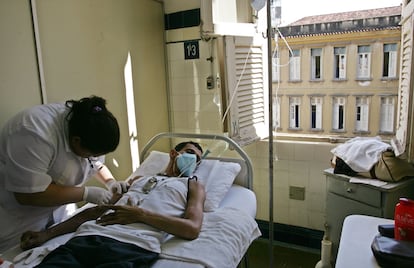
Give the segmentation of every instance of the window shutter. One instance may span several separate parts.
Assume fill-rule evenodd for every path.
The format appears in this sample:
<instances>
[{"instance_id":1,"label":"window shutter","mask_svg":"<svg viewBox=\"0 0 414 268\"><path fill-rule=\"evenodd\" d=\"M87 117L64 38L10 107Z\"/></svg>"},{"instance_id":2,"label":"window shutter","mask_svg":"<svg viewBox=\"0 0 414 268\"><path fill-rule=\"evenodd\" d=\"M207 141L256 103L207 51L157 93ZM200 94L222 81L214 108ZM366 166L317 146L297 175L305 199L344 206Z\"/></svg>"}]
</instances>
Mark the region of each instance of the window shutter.
<instances>
[{"instance_id":1,"label":"window shutter","mask_svg":"<svg viewBox=\"0 0 414 268\"><path fill-rule=\"evenodd\" d=\"M386 132L392 132L393 130L394 116L394 107L393 98L391 97L384 97L382 98L381 99L380 126L380 130Z\"/></svg>"},{"instance_id":2,"label":"window shutter","mask_svg":"<svg viewBox=\"0 0 414 268\"><path fill-rule=\"evenodd\" d=\"M396 51L390 51L389 54L389 77L396 77L396 73L397 53Z\"/></svg>"},{"instance_id":3,"label":"window shutter","mask_svg":"<svg viewBox=\"0 0 414 268\"><path fill-rule=\"evenodd\" d=\"M317 99L316 108L316 119L317 117L316 124L316 128L318 129L322 129L322 103L320 98Z\"/></svg>"},{"instance_id":4,"label":"window shutter","mask_svg":"<svg viewBox=\"0 0 414 268\"><path fill-rule=\"evenodd\" d=\"M229 136L242 146L249 144L261 138L268 136L268 87L267 46L266 39L254 37L225 36L225 51L226 63L225 61L227 97L229 107Z\"/></svg>"},{"instance_id":5,"label":"window shutter","mask_svg":"<svg viewBox=\"0 0 414 268\"><path fill-rule=\"evenodd\" d=\"M368 125L369 109L369 105L366 103L365 103L361 105L361 131L368 131ZM366 101L367 100L363 101L366 102Z\"/></svg>"},{"instance_id":6,"label":"window shutter","mask_svg":"<svg viewBox=\"0 0 414 268\"><path fill-rule=\"evenodd\" d=\"M413 59L413 42L412 38L413 34L411 27L411 23L404 23L402 27L402 49L401 53L402 57L401 61L400 78L398 100L398 109L397 118L396 135L391 141L394 151L397 156L405 152L407 141L408 118L409 112L409 102L411 83L412 83L410 78L411 74L411 63ZM412 159L412 155L408 156Z\"/></svg>"},{"instance_id":7,"label":"window shutter","mask_svg":"<svg viewBox=\"0 0 414 268\"><path fill-rule=\"evenodd\" d=\"M332 124L333 126L332 128L336 130L339 129L339 106L338 102L335 101L333 107L333 120Z\"/></svg>"},{"instance_id":8,"label":"window shutter","mask_svg":"<svg viewBox=\"0 0 414 268\"><path fill-rule=\"evenodd\" d=\"M346 56L342 54L340 55L339 56L339 78L341 79L345 79L346 77Z\"/></svg>"}]
</instances>

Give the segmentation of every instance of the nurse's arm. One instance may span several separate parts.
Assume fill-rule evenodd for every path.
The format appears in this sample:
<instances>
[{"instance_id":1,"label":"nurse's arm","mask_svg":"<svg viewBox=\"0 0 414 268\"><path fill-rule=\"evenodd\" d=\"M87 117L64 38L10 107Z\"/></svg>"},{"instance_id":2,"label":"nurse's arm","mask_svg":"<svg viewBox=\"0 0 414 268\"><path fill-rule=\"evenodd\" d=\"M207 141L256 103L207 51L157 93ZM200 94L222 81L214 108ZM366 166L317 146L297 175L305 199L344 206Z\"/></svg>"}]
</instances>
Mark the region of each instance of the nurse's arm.
<instances>
[{"instance_id":1,"label":"nurse's arm","mask_svg":"<svg viewBox=\"0 0 414 268\"><path fill-rule=\"evenodd\" d=\"M39 246L51 239L57 236L73 232L83 223L90 220L94 220L101 216L108 208L103 207L99 206L88 208L80 212L67 220L52 227L43 231L36 232L34 231L28 231L22 234L20 243L20 247L24 250Z\"/></svg>"},{"instance_id":2,"label":"nurse's arm","mask_svg":"<svg viewBox=\"0 0 414 268\"><path fill-rule=\"evenodd\" d=\"M14 193L15 198L21 205L42 206L56 206L83 201L84 187L66 186L59 185L55 184L50 184L45 191L41 192L33 193Z\"/></svg>"}]
</instances>

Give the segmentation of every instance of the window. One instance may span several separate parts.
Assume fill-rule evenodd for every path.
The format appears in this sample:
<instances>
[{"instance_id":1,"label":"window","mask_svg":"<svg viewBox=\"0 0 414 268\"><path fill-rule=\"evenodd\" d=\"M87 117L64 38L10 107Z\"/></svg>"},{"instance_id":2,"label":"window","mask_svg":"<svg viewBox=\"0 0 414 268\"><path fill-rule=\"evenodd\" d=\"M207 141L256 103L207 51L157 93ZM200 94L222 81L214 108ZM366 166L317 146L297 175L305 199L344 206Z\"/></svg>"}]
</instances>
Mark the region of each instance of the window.
<instances>
[{"instance_id":1,"label":"window","mask_svg":"<svg viewBox=\"0 0 414 268\"><path fill-rule=\"evenodd\" d=\"M322 50L321 48L317 48L315 49L311 49L311 80L319 80L323 77L321 77L322 63Z\"/></svg>"},{"instance_id":2,"label":"window","mask_svg":"<svg viewBox=\"0 0 414 268\"><path fill-rule=\"evenodd\" d=\"M384 49L383 60L383 71L382 76L384 77L395 78L397 74L397 44L384 44L383 49Z\"/></svg>"},{"instance_id":3,"label":"window","mask_svg":"<svg viewBox=\"0 0 414 268\"><path fill-rule=\"evenodd\" d=\"M300 127L300 97L290 97L289 100L289 105L290 109L289 114L289 128L292 129L299 129Z\"/></svg>"},{"instance_id":4,"label":"window","mask_svg":"<svg viewBox=\"0 0 414 268\"><path fill-rule=\"evenodd\" d=\"M356 115L355 130L358 131L364 131L364 132L368 131L369 109L369 98L367 97L356 97Z\"/></svg>"},{"instance_id":5,"label":"window","mask_svg":"<svg viewBox=\"0 0 414 268\"><path fill-rule=\"evenodd\" d=\"M322 48L312 48L311 51L311 80L319 80L323 77L321 75L322 69Z\"/></svg>"},{"instance_id":6,"label":"window","mask_svg":"<svg viewBox=\"0 0 414 268\"><path fill-rule=\"evenodd\" d=\"M332 129L335 131L344 131L345 129L345 97L333 97L333 114Z\"/></svg>"},{"instance_id":7,"label":"window","mask_svg":"<svg viewBox=\"0 0 414 268\"><path fill-rule=\"evenodd\" d=\"M311 97L310 101L311 103L311 129L314 130L321 130L322 128L322 97Z\"/></svg>"},{"instance_id":8,"label":"window","mask_svg":"<svg viewBox=\"0 0 414 268\"><path fill-rule=\"evenodd\" d=\"M280 105L280 97L273 96L273 108L272 113L273 111L273 131L275 131L279 128L281 127L280 124L280 110L281 112Z\"/></svg>"},{"instance_id":9,"label":"window","mask_svg":"<svg viewBox=\"0 0 414 268\"><path fill-rule=\"evenodd\" d=\"M394 129L394 120L395 102L395 98L390 96L382 97L381 96L380 115L380 132L385 133L393 133Z\"/></svg>"},{"instance_id":10,"label":"window","mask_svg":"<svg viewBox=\"0 0 414 268\"><path fill-rule=\"evenodd\" d=\"M300 80L300 59L301 61L300 54L300 50L292 50L289 54L290 59L289 60L289 80L293 81L297 81Z\"/></svg>"},{"instance_id":11,"label":"window","mask_svg":"<svg viewBox=\"0 0 414 268\"><path fill-rule=\"evenodd\" d=\"M280 62L279 51L274 51L274 52L272 56L272 81L280 81Z\"/></svg>"},{"instance_id":12,"label":"window","mask_svg":"<svg viewBox=\"0 0 414 268\"><path fill-rule=\"evenodd\" d=\"M346 77L346 48L344 47L335 47L334 50L334 79L345 79Z\"/></svg>"},{"instance_id":13,"label":"window","mask_svg":"<svg viewBox=\"0 0 414 268\"><path fill-rule=\"evenodd\" d=\"M358 46L358 58L357 65L358 63L357 70L357 78L362 79L369 79L370 77L371 54L370 49L371 51L370 46L366 45L362 46Z\"/></svg>"}]
</instances>

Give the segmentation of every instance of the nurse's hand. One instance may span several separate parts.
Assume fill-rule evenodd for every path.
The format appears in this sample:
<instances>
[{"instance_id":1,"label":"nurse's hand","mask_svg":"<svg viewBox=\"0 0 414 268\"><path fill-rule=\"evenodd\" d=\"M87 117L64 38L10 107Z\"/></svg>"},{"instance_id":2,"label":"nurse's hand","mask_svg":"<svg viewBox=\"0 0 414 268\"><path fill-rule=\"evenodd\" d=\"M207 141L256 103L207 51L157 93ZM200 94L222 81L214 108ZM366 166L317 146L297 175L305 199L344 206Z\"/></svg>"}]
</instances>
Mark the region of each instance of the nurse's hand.
<instances>
[{"instance_id":1,"label":"nurse's hand","mask_svg":"<svg viewBox=\"0 0 414 268\"><path fill-rule=\"evenodd\" d=\"M110 180L106 185L106 186L111 193L115 193L120 194L126 193L128 191L129 185L126 181L122 181Z\"/></svg>"},{"instance_id":2,"label":"nurse's hand","mask_svg":"<svg viewBox=\"0 0 414 268\"><path fill-rule=\"evenodd\" d=\"M92 203L100 205L102 204L106 204L110 203L112 197L112 193L105 189L101 187L87 186L84 189L83 200Z\"/></svg>"}]
</instances>

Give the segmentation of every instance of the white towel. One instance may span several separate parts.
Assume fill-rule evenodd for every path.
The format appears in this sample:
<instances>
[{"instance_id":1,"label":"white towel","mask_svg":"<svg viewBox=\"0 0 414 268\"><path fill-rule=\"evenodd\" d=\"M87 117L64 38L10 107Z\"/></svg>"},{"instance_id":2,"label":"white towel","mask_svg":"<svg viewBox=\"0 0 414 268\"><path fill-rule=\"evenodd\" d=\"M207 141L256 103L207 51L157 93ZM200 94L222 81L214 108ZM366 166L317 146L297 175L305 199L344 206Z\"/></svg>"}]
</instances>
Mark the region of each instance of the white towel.
<instances>
[{"instance_id":1,"label":"white towel","mask_svg":"<svg viewBox=\"0 0 414 268\"><path fill-rule=\"evenodd\" d=\"M381 141L380 137L356 137L338 146L331 150L333 154L340 158L356 172L369 172L373 166L378 162L382 153L387 150L393 148L388 144Z\"/></svg>"}]
</instances>

